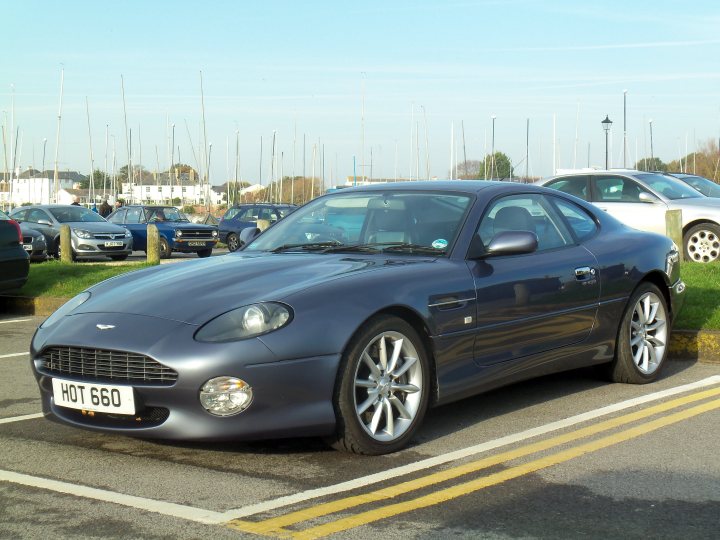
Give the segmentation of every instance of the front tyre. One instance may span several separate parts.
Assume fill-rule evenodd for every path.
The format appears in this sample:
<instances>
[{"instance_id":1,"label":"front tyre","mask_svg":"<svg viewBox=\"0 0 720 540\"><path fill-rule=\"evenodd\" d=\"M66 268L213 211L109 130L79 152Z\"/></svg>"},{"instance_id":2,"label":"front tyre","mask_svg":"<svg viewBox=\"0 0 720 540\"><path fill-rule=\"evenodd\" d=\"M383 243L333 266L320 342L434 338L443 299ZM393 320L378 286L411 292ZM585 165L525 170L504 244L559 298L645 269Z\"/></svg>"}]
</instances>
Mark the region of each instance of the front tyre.
<instances>
[{"instance_id":1,"label":"front tyre","mask_svg":"<svg viewBox=\"0 0 720 540\"><path fill-rule=\"evenodd\" d=\"M649 383L657 378L666 357L669 332L666 301L661 291L653 284L643 283L634 291L619 326L615 358L611 366L610 377L615 382L642 384Z\"/></svg>"},{"instance_id":2,"label":"front tyre","mask_svg":"<svg viewBox=\"0 0 720 540\"><path fill-rule=\"evenodd\" d=\"M334 405L337 421L336 434L329 441L334 448L359 454L376 455L394 452L405 446L421 424L428 405L430 382L429 363L424 345L416 330L402 319L384 314L373 319L351 340L342 358L334 398Z\"/></svg>"},{"instance_id":3,"label":"front tyre","mask_svg":"<svg viewBox=\"0 0 720 540\"><path fill-rule=\"evenodd\" d=\"M172 252L168 242L164 237L160 237L159 242L159 258L164 259L170 258Z\"/></svg>"},{"instance_id":4,"label":"front tyre","mask_svg":"<svg viewBox=\"0 0 720 540\"><path fill-rule=\"evenodd\" d=\"M198 251L197 254L199 258L203 258L210 257L212 254L212 248L208 248L208 249Z\"/></svg>"},{"instance_id":5,"label":"front tyre","mask_svg":"<svg viewBox=\"0 0 720 540\"><path fill-rule=\"evenodd\" d=\"M227 244L229 252L234 252L238 250L241 246L241 244L238 235L234 233L230 233L227 237Z\"/></svg>"}]
</instances>

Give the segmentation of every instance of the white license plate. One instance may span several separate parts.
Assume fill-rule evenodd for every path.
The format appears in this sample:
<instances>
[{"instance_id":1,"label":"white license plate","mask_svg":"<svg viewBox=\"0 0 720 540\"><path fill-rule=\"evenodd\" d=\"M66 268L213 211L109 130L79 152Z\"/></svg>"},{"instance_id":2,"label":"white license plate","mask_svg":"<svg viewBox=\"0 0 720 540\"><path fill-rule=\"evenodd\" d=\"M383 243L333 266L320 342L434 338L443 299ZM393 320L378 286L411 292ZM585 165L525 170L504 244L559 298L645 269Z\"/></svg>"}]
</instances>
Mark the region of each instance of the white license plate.
<instances>
[{"instance_id":1,"label":"white license plate","mask_svg":"<svg viewBox=\"0 0 720 540\"><path fill-rule=\"evenodd\" d=\"M203 247L207 244L203 241L189 241L188 244L188 246L193 247Z\"/></svg>"},{"instance_id":2,"label":"white license plate","mask_svg":"<svg viewBox=\"0 0 720 540\"><path fill-rule=\"evenodd\" d=\"M32 245L30 244L23 244L23 247L25 251L31 252L32 250Z\"/></svg>"},{"instance_id":3,"label":"white license plate","mask_svg":"<svg viewBox=\"0 0 720 540\"><path fill-rule=\"evenodd\" d=\"M54 378L52 380L54 401L56 405L76 409L130 415L135 414L135 409L133 388L129 386L123 386L88 383L81 383Z\"/></svg>"},{"instance_id":4,"label":"white license plate","mask_svg":"<svg viewBox=\"0 0 720 540\"><path fill-rule=\"evenodd\" d=\"M104 245L106 247L120 247L124 245L122 241L108 241L110 242L105 242Z\"/></svg>"}]
</instances>

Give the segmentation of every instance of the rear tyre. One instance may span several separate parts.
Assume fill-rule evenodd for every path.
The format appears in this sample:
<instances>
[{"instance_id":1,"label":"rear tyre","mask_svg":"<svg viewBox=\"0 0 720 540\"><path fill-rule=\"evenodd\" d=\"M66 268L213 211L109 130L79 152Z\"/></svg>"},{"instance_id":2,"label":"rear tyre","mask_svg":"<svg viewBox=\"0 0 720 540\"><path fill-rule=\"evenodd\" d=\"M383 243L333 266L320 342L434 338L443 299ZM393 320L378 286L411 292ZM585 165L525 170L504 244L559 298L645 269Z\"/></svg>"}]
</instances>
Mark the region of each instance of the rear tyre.
<instances>
[{"instance_id":1,"label":"rear tyre","mask_svg":"<svg viewBox=\"0 0 720 540\"><path fill-rule=\"evenodd\" d=\"M163 236L159 240L159 255L161 259L165 259L170 258L171 254L171 250L169 246L168 242Z\"/></svg>"},{"instance_id":2,"label":"rear tyre","mask_svg":"<svg viewBox=\"0 0 720 540\"><path fill-rule=\"evenodd\" d=\"M403 320L394 316L382 315L371 320L354 336L343 355L339 369L333 401L337 422L335 435L327 440L337 450L368 455L381 455L399 450L409 442L421 424L428 405L430 382L430 370L426 350L420 337L413 327Z\"/></svg>"},{"instance_id":3,"label":"rear tyre","mask_svg":"<svg viewBox=\"0 0 720 540\"><path fill-rule=\"evenodd\" d=\"M720 256L720 226L710 223L701 223L690 228L685 234L683 239L685 255L686 260L705 263L717 260Z\"/></svg>"},{"instance_id":4,"label":"rear tyre","mask_svg":"<svg viewBox=\"0 0 720 540\"><path fill-rule=\"evenodd\" d=\"M238 250L241 246L239 238L237 234L232 233L227 236L227 244L229 252L234 252Z\"/></svg>"},{"instance_id":5,"label":"rear tyre","mask_svg":"<svg viewBox=\"0 0 720 540\"><path fill-rule=\"evenodd\" d=\"M198 257L203 258L205 258L211 256L212 252L212 248L210 248L208 249L202 250L197 252Z\"/></svg>"},{"instance_id":6,"label":"rear tyre","mask_svg":"<svg viewBox=\"0 0 720 540\"><path fill-rule=\"evenodd\" d=\"M642 283L631 296L620 324L616 346L615 358L610 367L610 378L615 382L642 384L652 382L658 377L666 357L669 332L666 301L661 291L654 284Z\"/></svg>"}]
</instances>

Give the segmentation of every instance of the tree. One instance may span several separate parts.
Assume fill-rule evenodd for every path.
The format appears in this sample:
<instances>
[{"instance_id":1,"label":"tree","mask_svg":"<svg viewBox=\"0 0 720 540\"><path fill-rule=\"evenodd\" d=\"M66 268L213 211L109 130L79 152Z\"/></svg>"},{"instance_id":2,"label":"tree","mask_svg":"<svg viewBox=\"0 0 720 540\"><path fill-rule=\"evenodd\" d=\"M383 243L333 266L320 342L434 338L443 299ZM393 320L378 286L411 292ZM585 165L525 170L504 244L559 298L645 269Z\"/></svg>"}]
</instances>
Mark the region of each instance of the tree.
<instances>
[{"instance_id":1,"label":"tree","mask_svg":"<svg viewBox=\"0 0 720 540\"><path fill-rule=\"evenodd\" d=\"M480 162L479 175L481 178L492 179L502 179L509 178L514 175L514 170L511 164L510 158L502 152L497 151L494 155L488 154L482 162ZM485 176L485 171L487 171L487 176Z\"/></svg>"},{"instance_id":2,"label":"tree","mask_svg":"<svg viewBox=\"0 0 720 540\"><path fill-rule=\"evenodd\" d=\"M657 157L651 158L645 158L638 160L635 166L635 170L646 171L657 171L668 172L668 165L664 163L661 159Z\"/></svg>"},{"instance_id":3,"label":"tree","mask_svg":"<svg viewBox=\"0 0 720 540\"><path fill-rule=\"evenodd\" d=\"M481 178L482 174L482 162L479 160L469 160L457 164L456 174L458 179L476 179Z\"/></svg>"}]
</instances>

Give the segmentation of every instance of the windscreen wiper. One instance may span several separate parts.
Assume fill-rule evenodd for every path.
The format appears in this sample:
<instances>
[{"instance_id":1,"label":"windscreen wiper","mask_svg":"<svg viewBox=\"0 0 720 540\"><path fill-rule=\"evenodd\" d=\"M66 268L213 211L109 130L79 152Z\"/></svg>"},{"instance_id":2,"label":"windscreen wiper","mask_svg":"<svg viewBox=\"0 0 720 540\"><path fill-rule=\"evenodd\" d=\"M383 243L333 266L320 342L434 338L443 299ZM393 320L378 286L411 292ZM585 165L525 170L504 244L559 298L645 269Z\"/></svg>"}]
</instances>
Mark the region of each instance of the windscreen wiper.
<instances>
[{"instance_id":1,"label":"windscreen wiper","mask_svg":"<svg viewBox=\"0 0 720 540\"><path fill-rule=\"evenodd\" d=\"M362 252L378 252L405 251L411 253L416 253L433 254L435 255L444 253L444 250L422 245L403 242L377 242L372 243L349 245L340 245L329 247L323 250L323 253L328 252L343 252L347 251Z\"/></svg>"},{"instance_id":2,"label":"windscreen wiper","mask_svg":"<svg viewBox=\"0 0 720 540\"><path fill-rule=\"evenodd\" d=\"M310 243L306 243L284 244L270 250L267 250L271 253L278 253L289 250L312 251L319 251L331 248L342 246L340 242L333 240L334 241L329 241Z\"/></svg>"}]
</instances>

